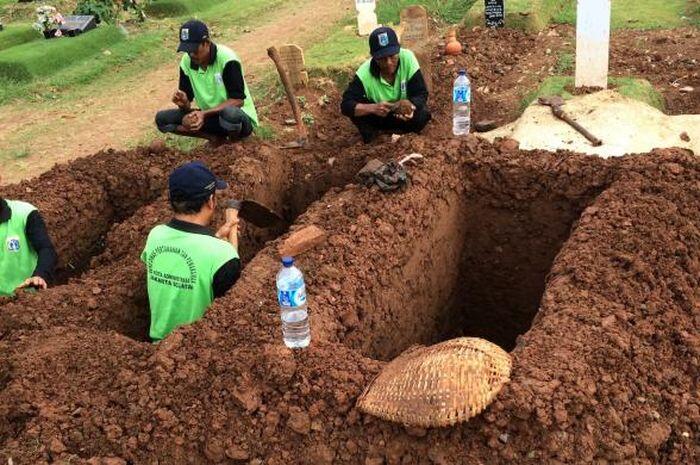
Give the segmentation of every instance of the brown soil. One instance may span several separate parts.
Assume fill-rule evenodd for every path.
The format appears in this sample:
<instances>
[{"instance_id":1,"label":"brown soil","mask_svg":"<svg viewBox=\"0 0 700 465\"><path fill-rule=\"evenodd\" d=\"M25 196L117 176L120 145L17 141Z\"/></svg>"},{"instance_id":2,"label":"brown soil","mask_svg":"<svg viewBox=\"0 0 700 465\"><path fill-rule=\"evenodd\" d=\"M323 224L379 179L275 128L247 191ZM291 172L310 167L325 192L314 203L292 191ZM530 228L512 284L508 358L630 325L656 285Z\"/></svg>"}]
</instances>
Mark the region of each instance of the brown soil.
<instances>
[{"instance_id":1,"label":"brown soil","mask_svg":"<svg viewBox=\"0 0 700 465\"><path fill-rule=\"evenodd\" d=\"M700 296L700 162L688 152L668 150L607 160L569 153L523 152L508 140L491 145L471 137L463 140L442 137L449 120L449 92L438 88L433 103L436 122L423 135L361 145L348 120L337 118L338 92L323 84L305 94L315 120L308 149L285 151L257 141L187 155L165 150L103 153L53 169L34 182L2 188L0 195L27 199L41 207L61 255L66 284L0 304L0 463L93 465L182 464L404 464L686 464L699 462ZM298 258L309 287L313 344L308 350L293 352L283 347L273 283L278 266L277 248L288 232L244 227L240 241L245 267L241 280L195 324L180 329L158 346L144 342L149 321L143 269L138 258L149 229L170 217L164 190L166 175L175 164L200 157L233 186L223 197L251 197L281 212L295 230L314 223L328 232L327 242ZM482 415L456 427L430 430L409 429L358 413L355 399L386 362L414 344L429 344L462 335L484 337L511 351L514 365L511 381ZM477 71L475 88L492 84L498 93L476 92L475 118L512 118L518 86L515 76L551 63L549 54L521 61L541 40L566 40L560 36L529 36L515 31L472 31L462 38L467 50L480 39L493 45L449 63L435 56L436 82L444 82L465 61ZM427 158L409 168L412 182L405 190L389 194L347 183L369 158L395 159L417 151ZM281 126L289 111L282 102L275 113Z\"/></svg>"},{"instance_id":2,"label":"brown soil","mask_svg":"<svg viewBox=\"0 0 700 465\"><path fill-rule=\"evenodd\" d=\"M241 245L250 257L241 281L196 324L182 329L158 346L142 342L148 321L142 270L137 258L148 228L168 217L164 198L139 208L134 216L115 224L106 236L104 252L93 260L89 272L65 285L0 306L0 460L18 463L138 464L145 463L388 463L694 463L698 458L698 308L700 165L693 156L673 150L609 160L564 153L520 152L505 143L497 147L470 138L465 141L405 136L396 145L352 146L343 152L344 163L329 169L327 152L286 152L255 144L198 154L233 183L235 195L255 196L278 208L283 204L296 229L312 223L328 231L328 243L299 258L311 293L313 343L308 351L294 353L282 347L273 288L277 266L275 233L245 231ZM357 413L353 402L384 362L415 343L432 343L462 334L487 338L513 351L513 379L486 412L468 423L450 429L410 430ZM368 157L400 155L417 151L429 156L422 164L411 168L413 184L402 192L386 194L352 185L340 189ZM66 179L67 168L56 168L34 189L39 199L54 176L87 199L92 185ZM45 210L59 237L68 237L70 222L56 221L61 205ZM165 171L176 155L147 158ZM114 177L126 187L131 174L114 170ZM137 157L136 153L120 153L111 158ZM330 188L320 201L307 205Z\"/></svg>"}]
</instances>

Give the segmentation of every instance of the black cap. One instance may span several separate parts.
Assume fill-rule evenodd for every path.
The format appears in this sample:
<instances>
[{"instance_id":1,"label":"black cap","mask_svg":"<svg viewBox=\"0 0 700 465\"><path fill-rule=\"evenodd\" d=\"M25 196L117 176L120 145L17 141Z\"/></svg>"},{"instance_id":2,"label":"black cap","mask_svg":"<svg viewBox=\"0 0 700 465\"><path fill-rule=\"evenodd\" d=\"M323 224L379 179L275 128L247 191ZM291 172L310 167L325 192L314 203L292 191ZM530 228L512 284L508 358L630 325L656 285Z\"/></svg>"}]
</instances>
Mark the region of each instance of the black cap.
<instances>
[{"instance_id":1,"label":"black cap","mask_svg":"<svg viewBox=\"0 0 700 465\"><path fill-rule=\"evenodd\" d=\"M207 25L198 20L189 20L181 26L179 35L180 43L177 51L191 53L196 51L200 44L200 43L209 38L209 31Z\"/></svg>"},{"instance_id":2,"label":"black cap","mask_svg":"<svg viewBox=\"0 0 700 465\"><path fill-rule=\"evenodd\" d=\"M198 200L206 199L216 191L229 187L226 182L217 178L201 161L194 161L181 166L175 169L171 174L169 178L169 191L170 199L175 201Z\"/></svg>"},{"instance_id":3,"label":"black cap","mask_svg":"<svg viewBox=\"0 0 700 465\"><path fill-rule=\"evenodd\" d=\"M388 27L379 27L372 32L369 38L370 52L373 58L383 58L397 54L400 50L400 44L396 32L392 29Z\"/></svg>"}]
</instances>

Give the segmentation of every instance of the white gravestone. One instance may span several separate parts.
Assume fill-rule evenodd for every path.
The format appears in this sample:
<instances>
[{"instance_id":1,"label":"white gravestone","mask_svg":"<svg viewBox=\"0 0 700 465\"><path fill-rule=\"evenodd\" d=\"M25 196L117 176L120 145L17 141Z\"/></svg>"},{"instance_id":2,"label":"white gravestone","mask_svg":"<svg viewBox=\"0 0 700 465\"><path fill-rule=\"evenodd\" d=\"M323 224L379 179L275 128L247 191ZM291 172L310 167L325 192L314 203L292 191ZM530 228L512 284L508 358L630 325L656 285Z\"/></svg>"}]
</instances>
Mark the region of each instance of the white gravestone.
<instances>
[{"instance_id":1,"label":"white gravestone","mask_svg":"<svg viewBox=\"0 0 700 465\"><path fill-rule=\"evenodd\" d=\"M611 5L611 0L578 0L576 25L577 29L576 44L576 64L575 87L596 87L607 88L609 60L609 52Z\"/></svg>"},{"instance_id":2,"label":"white gravestone","mask_svg":"<svg viewBox=\"0 0 700 465\"><path fill-rule=\"evenodd\" d=\"M358 12L358 34L361 36L366 36L379 26L377 16L375 12L376 6L376 0L355 0L356 8Z\"/></svg>"}]
</instances>

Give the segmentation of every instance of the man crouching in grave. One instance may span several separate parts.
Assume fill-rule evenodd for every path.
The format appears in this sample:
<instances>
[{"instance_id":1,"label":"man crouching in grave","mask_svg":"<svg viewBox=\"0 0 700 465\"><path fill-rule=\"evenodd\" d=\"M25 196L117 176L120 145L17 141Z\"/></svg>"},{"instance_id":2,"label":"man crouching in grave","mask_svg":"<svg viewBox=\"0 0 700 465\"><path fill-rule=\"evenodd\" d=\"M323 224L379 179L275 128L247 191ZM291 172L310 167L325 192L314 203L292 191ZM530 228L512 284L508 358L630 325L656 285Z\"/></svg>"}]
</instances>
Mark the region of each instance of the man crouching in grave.
<instances>
[{"instance_id":1,"label":"man crouching in grave","mask_svg":"<svg viewBox=\"0 0 700 465\"><path fill-rule=\"evenodd\" d=\"M372 32L369 39L371 58L361 65L345 93L341 105L341 110L344 115L350 118L357 127L365 143L369 143L382 131L394 133L420 132L432 118L427 106L428 92L417 58L412 51L401 48L395 31L387 27L379 27Z\"/></svg>"},{"instance_id":2,"label":"man crouching in grave","mask_svg":"<svg viewBox=\"0 0 700 465\"><path fill-rule=\"evenodd\" d=\"M185 52L180 63L179 87L171 100L179 108L159 111L156 116L156 125L161 132L206 139L216 145L229 141L236 141L249 136L258 125L257 113L249 88L246 84L240 60L236 53L227 47L213 43L210 39L208 27L201 21L189 20L180 27L180 43L177 52ZM193 99L200 109L191 107Z\"/></svg>"}]
</instances>

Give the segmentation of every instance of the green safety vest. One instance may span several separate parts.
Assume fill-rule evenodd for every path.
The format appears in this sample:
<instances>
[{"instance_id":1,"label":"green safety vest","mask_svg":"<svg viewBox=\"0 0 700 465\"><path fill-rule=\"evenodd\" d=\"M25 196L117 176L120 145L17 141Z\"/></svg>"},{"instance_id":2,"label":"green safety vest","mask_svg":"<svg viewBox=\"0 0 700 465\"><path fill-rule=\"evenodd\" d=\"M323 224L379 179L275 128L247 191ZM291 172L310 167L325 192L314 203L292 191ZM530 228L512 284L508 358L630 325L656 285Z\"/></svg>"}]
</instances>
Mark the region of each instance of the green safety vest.
<instances>
[{"instance_id":1,"label":"green safety vest","mask_svg":"<svg viewBox=\"0 0 700 465\"><path fill-rule=\"evenodd\" d=\"M371 58L361 65L356 74L362 83L367 97L370 101L375 103L386 102L394 102L408 98L407 93L407 84L410 80L420 68L419 63L414 53L407 49L402 48L399 53L399 64L393 85L389 83L380 76L374 76L371 72Z\"/></svg>"},{"instance_id":2,"label":"green safety vest","mask_svg":"<svg viewBox=\"0 0 700 465\"><path fill-rule=\"evenodd\" d=\"M38 254L31 246L26 236L26 227L28 216L37 208L26 202L6 200L7 204L11 212L11 218L6 222L0 223L0 268L0 296L13 296L15 289L34 273L38 260Z\"/></svg>"},{"instance_id":3,"label":"green safety vest","mask_svg":"<svg viewBox=\"0 0 700 465\"><path fill-rule=\"evenodd\" d=\"M201 318L214 299L213 286L213 278L221 266L238 256L236 249L230 243L212 236L181 231L166 225L159 225L150 232L141 259L147 268L147 285L151 314L150 337L154 340L163 339L177 327L195 322Z\"/></svg>"},{"instance_id":4,"label":"green safety vest","mask_svg":"<svg viewBox=\"0 0 700 465\"><path fill-rule=\"evenodd\" d=\"M195 100L203 111L215 107L229 98L223 79L223 71L226 64L233 61L239 64L243 74L243 68L240 60L234 51L223 45L216 45L217 50L215 61L204 70L201 66L196 69L192 68L190 55L186 53L182 56L180 66L183 72L189 77L194 93ZM258 126L258 117L254 102L244 78L244 87L245 99L241 110L253 121L254 126Z\"/></svg>"}]
</instances>

